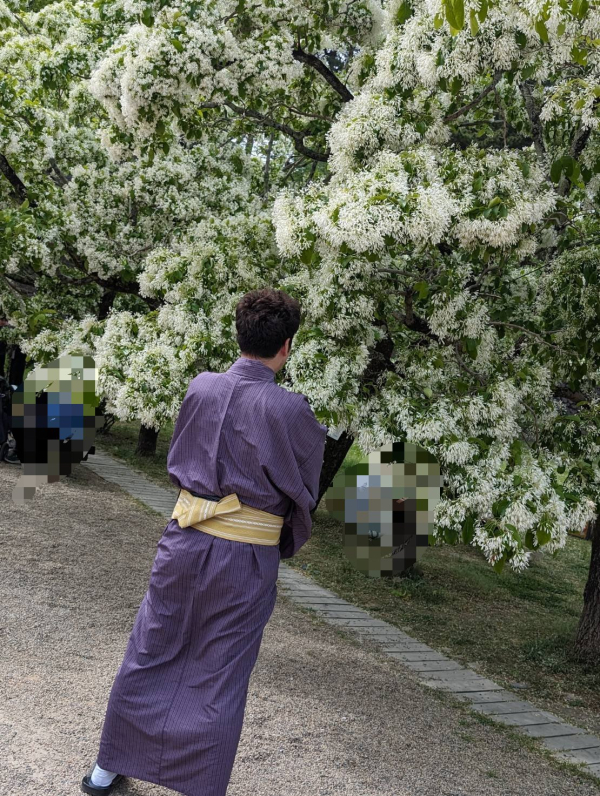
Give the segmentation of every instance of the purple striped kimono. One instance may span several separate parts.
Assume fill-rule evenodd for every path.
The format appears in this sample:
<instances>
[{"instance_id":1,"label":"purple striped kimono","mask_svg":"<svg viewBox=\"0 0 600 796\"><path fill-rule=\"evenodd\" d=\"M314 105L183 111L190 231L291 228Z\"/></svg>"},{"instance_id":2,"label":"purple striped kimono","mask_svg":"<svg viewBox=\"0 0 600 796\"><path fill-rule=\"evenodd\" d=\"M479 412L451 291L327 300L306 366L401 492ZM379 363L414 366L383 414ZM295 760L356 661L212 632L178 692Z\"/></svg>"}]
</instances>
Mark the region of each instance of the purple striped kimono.
<instances>
[{"instance_id":1,"label":"purple striped kimono","mask_svg":"<svg viewBox=\"0 0 600 796\"><path fill-rule=\"evenodd\" d=\"M147 592L139 608L123 659L109 697L97 761L101 768L170 788L187 796L225 796L241 734L250 676L257 659L265 625L274 610L279 559L292 557L311 535L311 511L316 504L327 427L318 423L304 395L291 392L276 384L274 371L258 360L241 357L224 373L202 372L191 381L174 430L167 463L170 478L175 485L205 495L224 496L235 492L242 503L285 517L279 547L223 539L193 528L181 529L175 519L169 522L159 542Z\"/></svg>"}]
</instances>

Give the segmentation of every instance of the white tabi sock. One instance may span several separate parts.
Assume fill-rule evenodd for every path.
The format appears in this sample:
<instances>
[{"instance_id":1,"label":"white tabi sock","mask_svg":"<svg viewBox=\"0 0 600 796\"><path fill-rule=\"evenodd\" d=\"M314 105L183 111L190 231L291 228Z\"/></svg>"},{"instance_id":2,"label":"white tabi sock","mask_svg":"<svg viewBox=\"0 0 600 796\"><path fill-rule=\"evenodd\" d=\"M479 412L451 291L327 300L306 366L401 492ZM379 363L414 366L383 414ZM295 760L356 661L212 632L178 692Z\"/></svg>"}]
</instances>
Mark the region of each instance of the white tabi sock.
<instances>
[{"instance_id":1,"label":"white tabi sock","mask_svg":"<svg viewBox=\"0 0 600 796\"><path fill-rule=\"evenodd\" d=\"M112 780L117 776L117 772L110 772L103 769L96 764L94 770L91 776L91 781L94 786L102 787L106 787L111 784Z\"/></svg>"}]
</instances>

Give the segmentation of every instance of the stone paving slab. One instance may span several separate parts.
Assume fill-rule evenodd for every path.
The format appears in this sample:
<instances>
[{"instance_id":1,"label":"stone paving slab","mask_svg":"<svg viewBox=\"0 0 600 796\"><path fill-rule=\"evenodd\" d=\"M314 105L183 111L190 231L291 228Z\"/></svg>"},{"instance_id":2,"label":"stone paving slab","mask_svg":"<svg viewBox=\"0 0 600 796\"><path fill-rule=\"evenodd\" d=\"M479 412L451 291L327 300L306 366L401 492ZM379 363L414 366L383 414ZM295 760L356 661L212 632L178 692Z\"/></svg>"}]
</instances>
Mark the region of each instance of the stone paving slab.
<instances>
[{"instance_id":1,"label":"stone paving slab","mask_svg":"<svg viewBox=\"0 0 600 796\"><path fill-rule=\"evenodd\" d=\"M390 654L394 653L394 657L395 657L402 661L402 656L411 652L418 652L426 654L435 654L435 651L426 645L418 642L398 642L396 641L391 644L380 642L383 647L383 651Z\"/></svg>"},{"instance_id":2,"label":"stone paving slab","mask_svg":"<svg viewBox=\"0 0 600 796\"><path fill-rule=\"evenodd\" d=\"M482 676L471 670L460 665L460 668L454 671L437 673L434 675L429 679L453 682L462 682L466 681L473 682L485 679Z\"/></svg>"},{"instance_id":3,"label":"stone paving slab","mask_svg":"<svg viewBox=\"0 0 600 796\"><path fill-rule=\"evenodd\" d=\"M527 712L521 712L495 715L494 719L503 723L519 727L523 727L533 725L559 724L560 720L555 716L545 711L531 711Z\"/></svg>"},{"instance_id":4,"label":"stone paving slab","mask_svg":"<svg viewBox=\"0 0 600 796\"><path fill-rule=\"evenodd\" d=\"M314 597L302 597L301 601L303 605L312 605L316 607L323 607L338 606L336 605L347 607L347 603L343 601L336 598Z\"/></svg>"},{"instance_id":5,"label":"stone paving slab","mask_svg":"<svg viewBox=\"0 0 600 796\"><path fill-rule=\"evenodd\" d=\"M600 777L600 765L592 764L593 765L589 765L586 767L589 772L595 775Z\"/></svg>"},{"instance_id":6,"label":"stone paving slab","mask_svg":"<svg viewBox=\"0 0 600 796\"><path fill-rule=\"evenodd\" d=\"M561 723L559 718L558 722L554 723L541 724L522 727L521 730L526 733L534 737L542 738L556 736L560 736L572 734L574 735L581 733L581 729L564 723Z\"/></svg>"},{"instance_id":7,"label":"stone paving slab","mask_svg":"<svg viewBox=\"0 0 600 796\"><path fill-rule=\"evenodd\" d=\"M589 749L572 750L558 753L558 756L570 762L573 762L587 764L600 764L600 747Z\"/></svg>"},{"instance_id":8,"label":"stone paving slab","mask_svg":"<svg viewBox=\"0 0 600 796\"><path fill-rule=\"evenodd\" d=\"M381 652L413 672L423 685L447 692L468 704L471 709L487 715L494 720L536 738L561 759L582 764L586 772L600 777L600 738L586 733L581 729L565 723L552 713L539 710L527 701L519 699L516 693L499 685L470 668L450 659L389 623L373 617L367 612L347 602L329 590L317 585L305 574L281 561L278 580L286 596L316 614L326 622L354 635L362 641L372 641L379 646ZM160 487L100 450L96 455L91 456L85 464L103 478L120 486L128 493L170 518L177 496L177 488L168 489Z\"/></svg>"},{"instance_id":9,"label":"stone paving slab","mask_svg":"<svg viewBox=\"0 0 600 796\"><path fill-rule=\"evenodd\" d=\"M471 691L497 691L502 690L500 686L486 678L466 679L461 682L455 682L436 680L429 677L423 681L425 685L454 693L463 694L467 694Z\"/></svg>"},{"instance_id":10,"label":"stone paving slab","mask_svg":"<svg viewBox=\"0 0 600 796\"><path fill-rule=\"evenodd\" d=\"M566 750L579 750L584 749L597 748L599 738L595 736L583 733L578 735L572 735L548 738L544 742L547 747L553 750L559 751Z\"/></svg>"},{"instance_id":11,"label":"stone paving slab","mask_svg":"<svg viewBox=\"0 0 600 796\"><path fill-rule=\"evenodd\" d=\"M373 623L379 620L373 620L368 617L364 618L341 618L329 617L325 620L332 624L336 624L342 627L346 627L351 628L368 626L373 628Z\"/></svg>"},{"instance_id":12,"label":"stone paving slab","mask_svg":"<svg viewBox=\"0 0 600 796\"><path fill-rule=\"evenodd\" d=\"M406 634L399 630L391 626L374 628L368 626L363 628L357 628L356 633L357 635L370 636L374 636L383 638L406 639L414 640Z\"/></svg>"},{"instance_id":13,"label":"stone paving slab","mask_svg":"<svg viewBox=\"0 0 600 796\"><path fill-rule=\"evenodd\" d=\"M524 713L533 711L535 708L531 703L523 701L507 701L496 703L496 702L476 704L472 705L473 709L488 715L501 714L505 715L513 713Z\"/></svg>"},{"instance_id":14,"label":"stone paving slab","mask_svg":"<svg viewBox=\"0 0 600 796\"><path fill-rule=\"evenodd\" d=\"M405 661L404 664L406 667L418 672L443 672L455 670L462 668L457 662L448 660L446 661Z\"/></svg>"},{"instance_id":15,"label":"stone paving slab","mask_svg":"<svg viewBox=\"0 0 600 796\"><path fill-rule=\"evenodd\" d=\"M427 650L423 651L410 651L399 653L401 654L395 657L400 660L404 660L408 662L441 661L449 662L449 658L434 651Z\"/></svg>"},{"instance_id":16,"label":"stone paving slab","mask_svg":"<svg viewBox=\"0 0 600 796\"><path fill-rule=\"evenodd\" d=\"M499 688L491 693L489 690L477 692L478 691L461 694L456 695L458 699L465 701L469 701L473 703L473 707L475 707L479 704L484 703L511 702L515 700L517 695L513 692L512 692Z\"/></svg>"}]
</instances>

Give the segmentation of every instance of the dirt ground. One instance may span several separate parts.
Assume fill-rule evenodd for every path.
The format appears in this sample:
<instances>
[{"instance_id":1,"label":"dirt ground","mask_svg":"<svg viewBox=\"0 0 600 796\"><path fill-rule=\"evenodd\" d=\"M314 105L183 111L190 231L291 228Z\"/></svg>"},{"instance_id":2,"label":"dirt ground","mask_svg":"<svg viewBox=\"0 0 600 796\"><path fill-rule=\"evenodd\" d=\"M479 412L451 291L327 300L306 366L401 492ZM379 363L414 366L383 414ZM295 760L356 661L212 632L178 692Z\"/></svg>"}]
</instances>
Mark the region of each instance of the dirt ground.
<instances>
[{"instance_id":1,"label":"dirt ground","mask_svg":"<svg viewBox=\"0 0 600 796\"><path fill-rule=\"evenodd\" d=\"M10 495L20 469L4 464L0 466L0 598L3 609L0 624L0 795L8 796L76 796L82 777L94 763L108 696L137 611L146 590L155 552L166 521L81 465L75 468L73 476L39 489L34 501L23 507L13 505ZM423 687L398 664L302 611L282 595L264 632L260 655L251 679L244 728L227 796L564 796L599 796L597 786L559 769L541 755L527 750L495 728L481 725L464 710L450 706ZM174 791L128 778L114 792L116 796L166 796Z\"/></svg>"}]
</instances>

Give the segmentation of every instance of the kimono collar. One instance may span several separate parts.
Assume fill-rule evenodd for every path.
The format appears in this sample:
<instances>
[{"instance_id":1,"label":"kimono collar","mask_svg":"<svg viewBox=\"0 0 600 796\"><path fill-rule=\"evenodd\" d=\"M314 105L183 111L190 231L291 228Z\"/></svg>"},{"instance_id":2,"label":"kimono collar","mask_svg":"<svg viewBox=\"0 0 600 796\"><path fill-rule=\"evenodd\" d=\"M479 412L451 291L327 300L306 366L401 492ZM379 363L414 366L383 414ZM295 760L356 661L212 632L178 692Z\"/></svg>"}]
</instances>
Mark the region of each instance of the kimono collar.
<instances>
[{"instance_id":1,"label":"kimono collar","mask_svg":"<svg viewBox=\"0 0 600 796\"><path fill-rule=\"evenodd\" d=\"M245 357L239 357L231 366L228 371L238 375L246 376L246 378L270 381L274 381L275 377L275 372L261 361L252 359Z\"/></svg>"}]
</instances>

